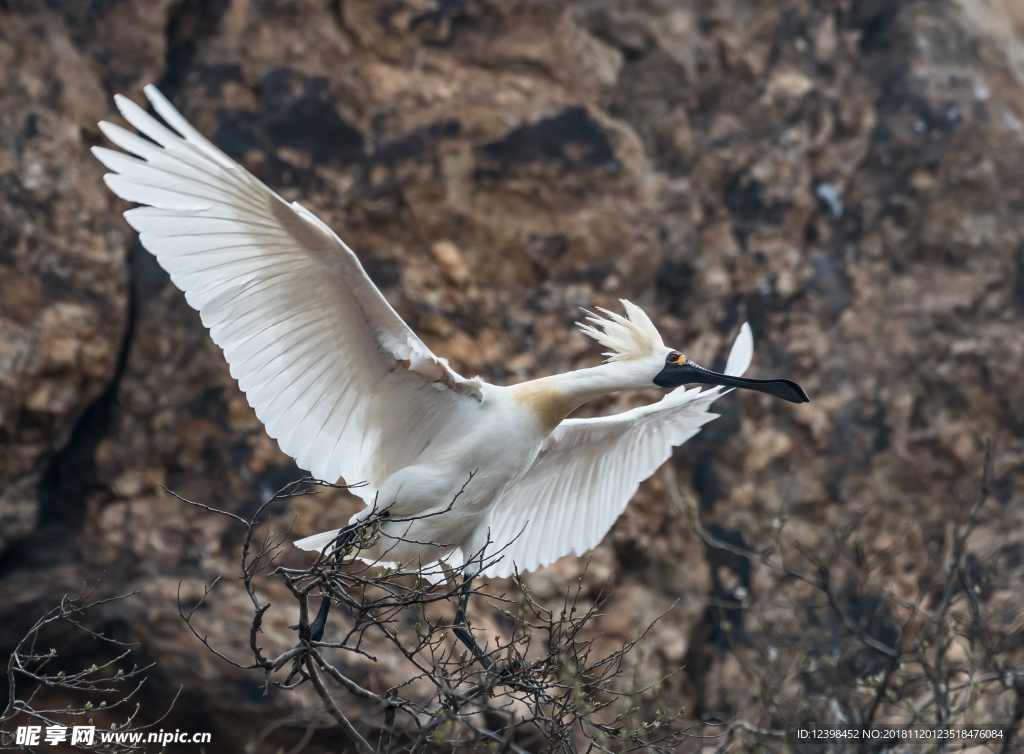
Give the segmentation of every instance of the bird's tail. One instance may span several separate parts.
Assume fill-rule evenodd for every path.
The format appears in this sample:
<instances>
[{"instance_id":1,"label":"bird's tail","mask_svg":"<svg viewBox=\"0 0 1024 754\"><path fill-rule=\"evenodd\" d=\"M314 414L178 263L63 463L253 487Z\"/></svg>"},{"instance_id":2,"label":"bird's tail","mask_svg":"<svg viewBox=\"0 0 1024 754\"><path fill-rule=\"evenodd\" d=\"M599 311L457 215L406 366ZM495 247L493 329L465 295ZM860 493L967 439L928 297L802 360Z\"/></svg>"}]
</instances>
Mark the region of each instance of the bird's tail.
<instances>
[{"instance_id":1,"label":"bird's tail","mask_svg":"<svg viewBox=\"0 0 1024 754\"><path fill-rule=\"evenodd\" d=\"M294 542L294 546L302 550L316 552L320 552L327 545L336 538L342 529L336 529L319 533Z\"/></svg>"},{"instance_id":2,"label":"bird's tail","mask_svg":"<svg viewBox=\"0 0 1024 754\"><path fill-rule=\"evenodd\" d=\"M417 567L403 566L400 570L407 573L415 573L429 583L437 583L445 579L442 568L443 564L456 571L462 567L464 560L460 549L456 548L443 556L429 563L422 563ZM305 551L319 553L332 542L334 541L342 530L336 529L315 534L294 542L294 546ZM368 564L384 569L390 568L399 571L398 563L381 560L378 553L379 547L374 546L367 549L358 551L352 555L356 558Z\"/></svg>"}]
</instances>

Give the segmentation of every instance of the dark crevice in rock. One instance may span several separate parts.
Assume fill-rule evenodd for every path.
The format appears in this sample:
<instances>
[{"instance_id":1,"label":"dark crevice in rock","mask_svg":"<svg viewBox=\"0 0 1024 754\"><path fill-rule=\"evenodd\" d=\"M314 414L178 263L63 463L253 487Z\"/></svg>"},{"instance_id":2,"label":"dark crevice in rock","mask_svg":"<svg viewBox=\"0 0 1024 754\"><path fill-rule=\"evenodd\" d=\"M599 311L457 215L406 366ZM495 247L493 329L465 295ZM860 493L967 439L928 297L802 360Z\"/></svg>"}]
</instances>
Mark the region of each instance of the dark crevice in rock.
<instances>
[{"instance_id":1,"label":"dark crevice in rock","mask_svg":"<svg viewBox=\"0 0 1024 754\"><path fill-rule=\"evenodd\" d=\"M716 454L714 449L707 449L700 452L693 464L693 475L692 484L699 497L700 503L700 509L702 513L709 513L713 510L715 502L721 497L722 492L720 479L715 467L715 460Z\"/></svg>"},{"instance_id":2,"label":"dark crevice in rock","mask_svg":"<svg viewBox=\"0 0 1024 754\"><path fill-rule=\"evenodd\" d=\"M608 135L584 107L572 107L564 110L557 115L513 130L503 139L478 147L478 152L484 160L496 164L496 168L477 170L477 177L499 177L516 164L548 161L560 163L564 172L593 170L602 167L611 172L617 172L620 168Z\"/></svg>"},{"instance_id":3,"label":"dark crevice in rock","mask_svg":"<svg viewBox=\"0 0 1024 754\"><path fill-rule=\"evenodd\" d=\"M891 431L885 405L876 400L858 400L847 412L836 419L835 426L829 442L831 457L838 459L825 483L825 487L832 500L842 502L848 498L843 483L851 474L868 469L876 455L889 449Z\"/></svg>"},{"instance_id":4,"label":"dark crevice in rock","mask_svg":"<svg viewBox=\"0 0 1024 754\"><path fill-rule=\"evenodd\" d=\"M178 0L169 10L166 32L167 48L165 71L156 86L170 99L178 92L192 68L202 40L214 35L217 31L222 17L229 6L229 0Z\"/></svg>"},{"instance_id":5,"label":"dark crevice in rock","mask_svg":"<svg viewBox=\"0 0 1024 754\"><path fill-rule=\"evenodd\" d=\"M55 455L42 475L39 486L40 513L36 531L29 537L15 544L0 557L0 577L18 569L50 565L73 556L73 550L68 546L85 521L87 500L98 484L95 463L95 449L107 432L134 337L136 316L136 294L132 259L130 254L126 262L128 282L128 297L125 328L113 375L104 391L87 407L70 432L68 441Z\"/></svg>"},{"instance_id":6,"label":"dark crevice in rock","mask_svg":"<svg viewBox=\"0 0 1024 754\"><path fill-rule=\"evenodd\" d=\"M264 149L271 153L280 146L308 151L316 163L344 163L363 156L363 136L338 115L333 94L325 77L307 77L286 67L277 67L260 79L259 88L266 105L264 112L250 113L226 109L220 110L216 143L231 156L241 159L251 149Z\"/></svg>"},{"instance_id":7,"label":"dark crevice in rock","mask_svg":"<svg viewBox=\"0 0 1024 754\"><path fill-rule=\"evenodd\" d=\"M732 211L734 231L741 248L746 250L748 235L764 226L780 226L790 208L787 203L773 201L766 196L767 192L764 183L749 176L749 168L737 173L725 189L724 203Z\"/></svg>"},{"instance_id":8,"label":"dark crevice in rock","mask_svg":"<svg viewBox=\"0 0 1024 754\"><path fill-rule=\"evenodd\" d=\"M422 128L400 138L379 144L366 161L368 170L377 165L383 165L392 169L405 160L415 159L426 153L430 146L443 140L457 137L461 132L461 123L455 119L449 119Z\"/></svg>"},{"instance_id":9,"label":"dark crevice in rock","mask_svg":"<svg viewBox=\"0 0 1024 754\"><path fill-rule=\"evenodd\" d=\"M264 159L255 170L257 177L273 187L296 186L306 193L318 189L316 165L346 164L365 158L365 147L363 135L338 115L335 96L326 77L309 77L282 65L262 76L257 88L264 105L260 113L222 107L218 112L218 122L213 141L229 156L242 161L252 151L263 151ZM280 150L283 146L293 151L292 159L282 159Z\"/></svg>"},{"instance_id":10,"label":"dark crevice in rock","mask_svg":"<svg viewBox=\"0 0 1024 754\"><path fill-rule=\"evenodd\" d=\"M719 660L736 643L745 645L751 642L744 620L745 600L751 598L753 589L751 565L748 559L705 545L704 550L711 577L708 605L701 619L694 627L690 637L689 650L684 658L683 667L695 693L696 705L693 713L699 719L707 721L723 714L725 720L735 711L727 698L712 698L709 687L709 675ZM712 524L706 528L717 538L735 547L748 548L741 531Z\"/></svg>"},{"instance_id":11,"label":"dark crevice in rock","mask_svg":"<svg viewBox=\"0 0 1024 754\"><path fill-rule=\"evenodd\" d=\"M690 293L697 278L697 270L689 259L676 260L669 258L665 258L656 277L656 283L659 303L663 302L664 309L675 316L684 316Z\"/></svg>"},{"instance_id":12,"label":"dark crevice in rock","mask_svg":"<svg viewBox=\"0 0 1024 754\"><path fill-rule=\"evenodd\" d=\"M889 50L895 45L895 38L901 30L896 22L899 14L906 3L889 0L863 0L854 4L848 15L849 27L860 30L859 46L862 53L869 54L873 52Z\"/></svg>"},{"instance_id":13,"label":"dark crevice in rock","mask_svg":"<svg viewBox=\"0 0 1024 754\"><path fill-rule=\"evenodd\" d=\"M823 297L827 303L832 317L836 318L848 308L851 296L851 284L842 264L837 264L832 255L820 252L811 253L809 260L815 275L808 287L812 291Z\"/></svg>"},{"instance_id":14,"label":"dark crevice in rock","mask_svg":"<svg viewBox=\"0 0 1024 754\"><path fill-rule=\"evenodd\" d=\"M1024 313L1024 244L1019 244L1016 250L1015 259L1015 280L1012 299L1015 308Z\"/></svg>"},{"instance_id":15,"label":"dark crevice in rock","mask_svg":"<svg viewBox=\"0 0 1024 754\"><path fill-rule=\"evenodd\" d=\"M98 487L95 458L96 447L108 430L135 334L140 275L137 261L142 248L137 245L129 252L126 264L128 283L128 297L125 328L114 372L105 390L87 407L70 432L68 441L55 455L41 476L39 487L39 522L34 533L6 550L0 558L0 577L20 569L47 566L76 557L75 549L69 546L85 520L87 499ZM157 85L170 98L184 81L198 50L197 41L214 33L228 5L227 0L181 0L169 10L166 34L168 43L165 73Z\"/></svg>"}]
</instances>

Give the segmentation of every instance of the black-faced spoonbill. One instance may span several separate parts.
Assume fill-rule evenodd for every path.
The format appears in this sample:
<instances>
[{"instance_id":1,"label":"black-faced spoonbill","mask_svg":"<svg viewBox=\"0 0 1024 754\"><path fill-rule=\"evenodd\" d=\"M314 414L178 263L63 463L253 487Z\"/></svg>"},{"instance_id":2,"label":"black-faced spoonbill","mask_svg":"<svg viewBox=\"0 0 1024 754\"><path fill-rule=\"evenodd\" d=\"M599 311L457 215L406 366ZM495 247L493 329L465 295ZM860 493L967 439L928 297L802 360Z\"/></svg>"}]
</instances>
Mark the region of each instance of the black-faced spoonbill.
<instances>
[{"instance_id":1,"label":"black-faced spoonbill","mask_svg":"<svg viewBox=\"0 0 1024 754\"><path fill-rule=\"evenodd\" d=\"M588 315L583 331L607 348L605 364L506 387L460 376L421 342L372 283L353 252L324 223L296 202L290 205L193 129L154 86L146 86L145 93L170 130L124 96L115 97L123 117L149 139L106 122L99 125L110 141L136 156L98 147L93 152L112 172L104 180L117 196L143 205L124 215L209 329L253 409L285 453L318 479L368 483L354 491L369 504L351 521L354 525L375 510L416 520L383 522L384 535L366 556L415 569L443 559L453 567L466 566L455 632L479 657L481 653L464 627L466 598L475 575L499 577L544 566L569 553L583 554L601 541L641 483L714 416L708 409L725 387L753 389L799 404L809 399L793 381L744 379L754 348L749 326L743 325L723 374L705 370L666 345L642 309L624 300L625 314ZM658 403L604 418L566 419L584 402L614 391L651 387L674 388L695 383L714 387L672 390ZM304 550L321 551L339 537L331 530L294 543ZM486 551L501 552L497 562L487 562Z\"/></svg>"}]
</instances>

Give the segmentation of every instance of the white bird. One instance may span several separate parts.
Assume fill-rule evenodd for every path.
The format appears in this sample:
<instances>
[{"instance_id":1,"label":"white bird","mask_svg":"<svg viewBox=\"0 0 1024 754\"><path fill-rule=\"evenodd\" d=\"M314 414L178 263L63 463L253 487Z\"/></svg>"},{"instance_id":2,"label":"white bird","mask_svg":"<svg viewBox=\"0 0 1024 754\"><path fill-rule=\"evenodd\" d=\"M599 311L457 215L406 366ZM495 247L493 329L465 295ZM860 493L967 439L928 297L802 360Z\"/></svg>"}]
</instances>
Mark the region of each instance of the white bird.
<instances>
[{"instance_id":1,"label":"white bird","mask_svg":"<svg viewBox=\"0 0 1024 754\"><path fill-rule=\"evenodd\" d=\"M124 216L201 317L256 414L286 453L318 479L367 483L354 490L368 505L351 520L356 524L375 510L390 512L392 520L416 515L413 521L386 521L378 544L366 555L412 569L441 561L463 569L465 594L474 575L500 577L544 566L571 552L581 555L599 544L642 482L715 415L708 408L727 386L759 390L798 404L809 399L793 381L744 379L754 349L750 328L744 323L722 375L700 367L665 344L646 313L624 300L625 314L589 315L581 329L608 349L604 364L506 387L460 376L421 342L374 286L350 248L308 209L284 200L199 134L152 85L145 93L170 130L124 96L114 98L123 117L148 139L106 121L99 126L110 141L136 156L96 146L92 153L111 170L104 181L118 197L147 206L127 210ZM658 403L604 418L567 419L581 404L610 392L654 386L673 389ZM298 548L320 552L338 537L340 529L296 541ZM689 382L714 385L708 390L679 388Z\"/></svg>"}]
</instances>

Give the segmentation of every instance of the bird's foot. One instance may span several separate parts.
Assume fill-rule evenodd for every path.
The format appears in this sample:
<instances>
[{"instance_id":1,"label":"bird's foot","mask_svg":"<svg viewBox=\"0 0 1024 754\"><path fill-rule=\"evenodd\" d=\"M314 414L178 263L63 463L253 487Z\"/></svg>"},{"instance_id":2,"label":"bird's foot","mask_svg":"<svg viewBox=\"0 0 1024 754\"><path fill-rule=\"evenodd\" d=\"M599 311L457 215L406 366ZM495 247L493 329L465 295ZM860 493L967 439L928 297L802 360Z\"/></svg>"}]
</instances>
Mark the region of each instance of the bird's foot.
<instances>
[{"instance_id":1,"label":"bird's foot","mask_svg":"<svg viewBox=\"0 0 1024 754\"><path fill-rule=\"evenodd\" d=\"M491 687L516 685L527 680L533 665L528 660L516 658L503 660L497 663L492 663L486 670L486 680L487 686Z\"/></svg>"},{"instance_id":2,"label":"bird's foot","mask_svg":"<svg viewBox=\"0 0 1024 754\"><path fill-rule=\"evenodd\" d=\"M532 663L524 659L517 658L504 660L498 663L494 666L493 671L501 681L506 681L512 680L529 673L532 668Z\"/></svg>"},{"instance_id":3,"label":"bird's foot","mask_svg":"<svg viewBox=\"0 0 1024 754\"><path fill-rule=\"evenodd\" d=\"M326 551L329 559L338 563L347 555L354 544L358 547L365 547L372 543L376 529L370 529L366 527L375 527L379 522L390 518L390 511L384 511L375 517L350 524L341 529Z\"/></svg>"},{"instance_id":4,"label":"bird's foot","mask_svg":"<svg viewBox=\"0 0 1024 754\"><path fill-rule=\"evenodd\" d=\"M339 561L343 558L349 545L352 541L358 525L356 524L350 524L342 529L331 543L327 550L327 556L330 560Z\"/></svg>"}]
</instances>

